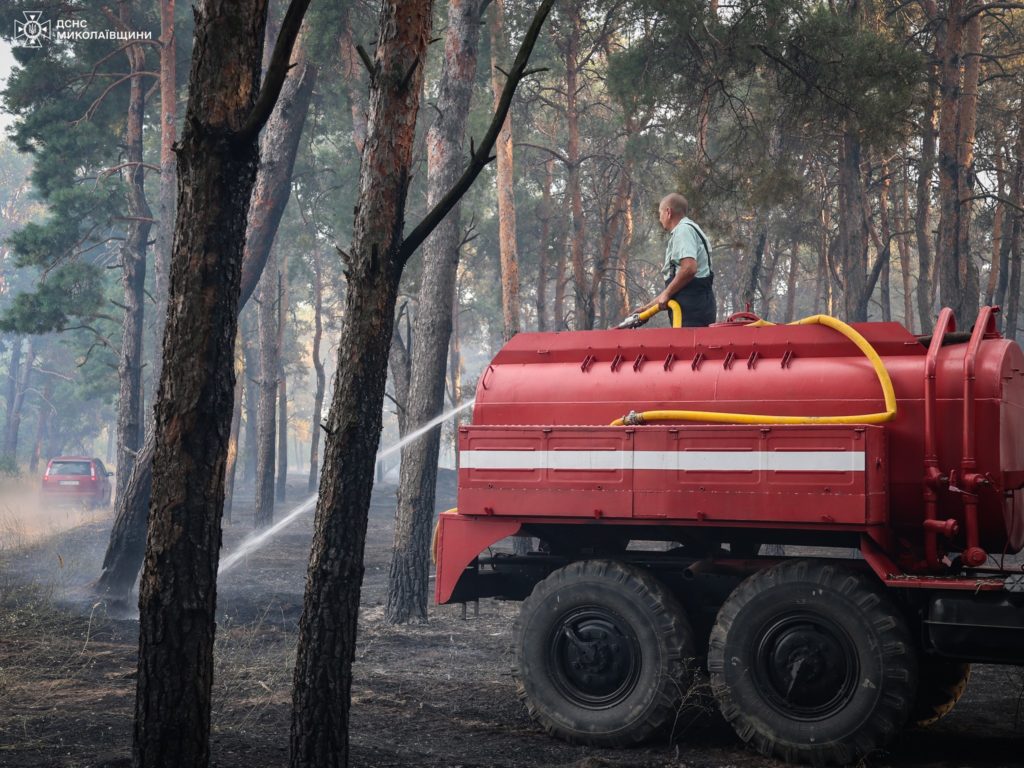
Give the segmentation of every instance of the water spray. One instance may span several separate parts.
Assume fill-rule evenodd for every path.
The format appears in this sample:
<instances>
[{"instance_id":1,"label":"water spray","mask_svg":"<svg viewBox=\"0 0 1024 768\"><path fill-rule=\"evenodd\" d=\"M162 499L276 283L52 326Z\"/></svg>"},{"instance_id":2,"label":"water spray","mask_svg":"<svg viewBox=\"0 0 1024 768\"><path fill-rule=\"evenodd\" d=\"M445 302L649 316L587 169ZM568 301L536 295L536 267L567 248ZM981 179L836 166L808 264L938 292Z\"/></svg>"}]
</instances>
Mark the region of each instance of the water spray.
<instances>
[{"instance_id":1,"label":"water spray","mask_svg":"<svg viewBox=\"0 0 1024 768\"><path fill-rule=\"evenodd\" d=\"M315 508L319 494L314 494L303 501L283 518L265 530L249 537L242 542L237 549L220 561L218 574L223 574L230 570L249 554L259 548L298 517ZM475 397L459 406L439 415L416 430L403 437L396 443L377 452L375 463L396 452L433 429L439 424L473 405Z\"/></svg>"}]
</instances>

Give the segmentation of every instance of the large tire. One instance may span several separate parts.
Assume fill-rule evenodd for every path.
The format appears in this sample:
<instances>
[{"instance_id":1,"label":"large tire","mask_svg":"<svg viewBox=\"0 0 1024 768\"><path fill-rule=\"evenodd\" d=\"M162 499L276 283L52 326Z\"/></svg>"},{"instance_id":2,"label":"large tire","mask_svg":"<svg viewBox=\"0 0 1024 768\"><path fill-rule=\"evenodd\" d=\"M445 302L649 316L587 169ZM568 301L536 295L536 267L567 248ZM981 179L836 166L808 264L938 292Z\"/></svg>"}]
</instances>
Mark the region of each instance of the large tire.
<instances>
[{"instance_id":1,"label":"large tire","mask_svg":"<svg viewBox=\"0 0 1024 768\"><path fill-rule=\"evenodd\" d=\"M721 608L711 634L708 661L712 687L723 714L742 739L767 756L815 764L849 764L890 741L905 724L914 701L918 678L915 648L903 616L880 589L862 573L826 562L800 560L782 563L751 576L738 587Z\"/></svg>"},{"instance_id":2,"label":"large tire","mask_svg":"<svg viewBox=\"0 0 1024 768\"><path fill-rule=\"evenodd\" d=\"M971 673L971 667L968 663L939 659L923 658L920 663L919 685L915 702L910 717L911 722L917 727L927 727L937 722L951 711L965 692Z\"/></svg>"},{"instance_id":3,"label":"large tire","mask_svg":"<svg viewBox=\"0 0 1024 768\"><path fill-rule=\"evenodd\" d=\"M648 572L608 560L577 561L556 571L538 585L524 602L514 628L515 677L519 696L525 701L529 714L551 734L572 743L616 747L639 743L672 725L692 685L693 634L680 603Z\"/></svg>"}]
</instances>

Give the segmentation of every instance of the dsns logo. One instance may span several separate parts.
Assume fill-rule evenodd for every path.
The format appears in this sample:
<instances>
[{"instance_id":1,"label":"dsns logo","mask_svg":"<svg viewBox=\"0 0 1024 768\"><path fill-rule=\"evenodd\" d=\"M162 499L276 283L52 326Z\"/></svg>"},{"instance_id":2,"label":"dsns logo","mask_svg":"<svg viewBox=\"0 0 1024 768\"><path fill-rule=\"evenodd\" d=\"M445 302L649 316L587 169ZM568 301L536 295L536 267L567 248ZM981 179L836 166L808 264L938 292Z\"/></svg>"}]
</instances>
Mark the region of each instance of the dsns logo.
<instances>
[{"instance_id":1,"label":"dsns logo","mask_svg":"<svg viewBox=\"0 0 1024 768\"><path fill-rule=\"evenodd\" d=\"M41 47L43 40L50 40L50 20L42 20L42 11L23 11L24 21L15 20L15 44L19 44L24 47L37 48Z\"/></svg>"}]
</instances>

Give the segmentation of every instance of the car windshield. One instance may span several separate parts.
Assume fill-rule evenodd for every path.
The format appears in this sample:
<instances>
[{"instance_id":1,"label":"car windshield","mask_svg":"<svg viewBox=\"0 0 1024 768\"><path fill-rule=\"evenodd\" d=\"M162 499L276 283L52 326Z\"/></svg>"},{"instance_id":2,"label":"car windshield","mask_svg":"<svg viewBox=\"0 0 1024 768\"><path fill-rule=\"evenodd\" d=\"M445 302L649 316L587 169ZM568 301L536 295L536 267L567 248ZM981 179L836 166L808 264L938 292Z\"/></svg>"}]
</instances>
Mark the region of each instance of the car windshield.
<instances>
[{"instance_id":1,"label":"car windshield","mask_svg":"<svg viewBox=\"0 0 1024 768\"><path fill-rule=\"evenodd\" d=\"M88 461L61 461L52 463L49 470L49 475L91 475L91 463Z\"/></svg>"}]
</instances>

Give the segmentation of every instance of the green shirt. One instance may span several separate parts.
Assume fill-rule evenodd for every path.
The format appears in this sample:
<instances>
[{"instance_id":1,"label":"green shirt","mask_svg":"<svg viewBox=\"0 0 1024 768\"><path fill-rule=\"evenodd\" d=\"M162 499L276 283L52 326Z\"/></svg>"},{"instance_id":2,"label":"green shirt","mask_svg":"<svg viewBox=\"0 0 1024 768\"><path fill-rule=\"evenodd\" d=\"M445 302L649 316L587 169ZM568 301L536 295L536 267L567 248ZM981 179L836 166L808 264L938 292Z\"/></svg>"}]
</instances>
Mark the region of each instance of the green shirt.
<instances>
[{"instance_id":1,"label":"green shirt","mask_svg":"<svg viewBox=\"0 0 1024 768\"><path fill-rule=\"evenodd\" d=\"M675 227L669 235L662 274L667 284L675 274L682 259L691 258L696 260L697 270L695 277L701 278L710 276L710 254L704 243L708 240L696 223L685 216ZM700 240L703 235L704 241Z\"/></svg>"}]
</instances>

